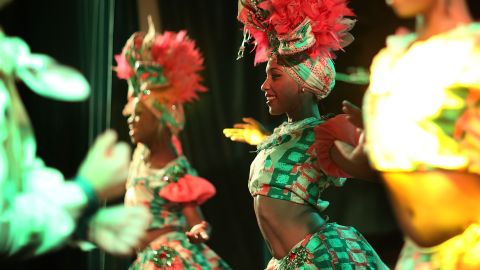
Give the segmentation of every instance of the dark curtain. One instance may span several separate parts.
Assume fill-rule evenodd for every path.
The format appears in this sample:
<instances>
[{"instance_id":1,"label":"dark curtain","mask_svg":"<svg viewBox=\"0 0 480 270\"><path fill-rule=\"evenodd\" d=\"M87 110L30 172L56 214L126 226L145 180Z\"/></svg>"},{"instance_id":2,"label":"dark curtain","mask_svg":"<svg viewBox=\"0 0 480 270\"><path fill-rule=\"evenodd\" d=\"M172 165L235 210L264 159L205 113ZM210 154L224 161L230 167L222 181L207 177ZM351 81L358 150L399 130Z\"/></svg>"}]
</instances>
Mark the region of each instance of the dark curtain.
<instances>
[{"instance_id":1,"label":"dark curtain","mask_svg":"<svg viewBox=\"0 0 480 270\"><path fill-rule=\"evenodd\" d=\"M0 11L0 25L7 35L21 37L30 45L32 52L43 53L52 56L61 63L75 67L85 75L90 83L92 91L89 100L79 103L65 103L45 99L31 92L22 84L18 84L19 91L31 118L36 135L38 147L38 155L44 159L47 165L57 168L68 178L73 177L89 146L96 135L110 126L112 105L112 56L114 49L114 26L123 28L118 32L124 31L128 34L137 28L136 5L135 1L121 1L115 6L115 0L73 0L69 1L55 0L43 1L17 0ZM105 269L106 262L111 258L98 250L88 253L80 251L76 248L66 247L61 250L21 262L0 262L0 269ZM122 22L114 25L114 17L123 17ZM119 269L113 264L114 269Z\"/></svg>"},{"instance_id":2,"label":"dark curtain","mask_svg":"<svg viewBox=\"0 0 480 270\"><path fill-rule=\"evenodd\" d=\"M75 2L57 0L49 1L24 1L20 0L13 2L0 11L0 24L7 35L20 37L28 43L32 52L48 54L60 62L80 69L85 74L86 70L81 68L82 58L86 56L85 51L81 44L81 36L76 26L82 21ZM88 102L74 103L64 103L43 98L33 93L19 82L18 85L19 91L31 119L36 136L39 156L43 158L47 165L61 170L67 178L74 176L78 167L86 152L88 145L89 119L88 121L89 109ZM76 249L67 247L61 250L36 258L21 262L0 262L0 269L87 269L86 254Z\"/></svg>"}]
</instances>

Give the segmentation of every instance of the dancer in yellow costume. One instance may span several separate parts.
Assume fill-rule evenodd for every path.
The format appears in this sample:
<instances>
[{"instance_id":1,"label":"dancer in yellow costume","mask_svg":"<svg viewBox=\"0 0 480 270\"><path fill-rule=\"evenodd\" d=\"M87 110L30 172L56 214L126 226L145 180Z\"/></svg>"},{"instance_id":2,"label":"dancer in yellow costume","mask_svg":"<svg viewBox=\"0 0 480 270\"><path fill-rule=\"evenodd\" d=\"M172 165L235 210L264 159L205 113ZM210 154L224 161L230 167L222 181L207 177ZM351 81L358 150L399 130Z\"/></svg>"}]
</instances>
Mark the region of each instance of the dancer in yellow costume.
<instances>
[{"instance_id":1,"label":"dancer in yellow costume","mask_svg":"<svg viewBox=\"0 0 480 270\"><path fill-rule=\"evenodd\" d=\"M465 0L393 0L389 3L400 17L417 17L416 32L395 35L388 38L386 47L375 57L371 69L371 83L365 97L363 107L367 154L374 169L380 172L390 193L394 208L400 224L407 237L407 241L397 264L397 269L480 269L480 263L480 175L480 24L473 22ZM354 117L357 111L346 102L344 109Z\"/></svg>"}]
</instances>

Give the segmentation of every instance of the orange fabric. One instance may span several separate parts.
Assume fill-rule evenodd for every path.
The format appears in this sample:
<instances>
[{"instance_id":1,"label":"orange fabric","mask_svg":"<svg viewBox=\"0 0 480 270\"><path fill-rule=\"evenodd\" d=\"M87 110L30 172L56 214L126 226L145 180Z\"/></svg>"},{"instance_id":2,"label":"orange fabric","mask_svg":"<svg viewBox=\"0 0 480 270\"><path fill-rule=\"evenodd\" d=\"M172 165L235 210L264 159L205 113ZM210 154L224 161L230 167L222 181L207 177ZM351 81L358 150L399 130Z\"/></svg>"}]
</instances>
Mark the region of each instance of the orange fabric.
<instances>
[{"instance_id":1,"label":"orange fabric","mask_svg":"<svg viewBox=\"0 0 480 270\"><path fill-rule=\"evenodd\" d=\"M322 124L314 128L315 136L315 141L314 146L316 150L318 166L328 175L333 176L350 178L351 176L340 169L332 160L330 156L330 150L333 145L335 140L338 140L346 142L354 146L358 145L360 134L357 129L347 118L347 114L340 114L326 121Z\"/></svg>"},{"instance_id":2,"label":"orange fabric","mask_svg":"<svg viewBox=\"0 0 480 270\"><path fill-rule=\"evenodd\" d=\"M204 203L207 200L215 195L216 191L215 187L209 182L203 178L194 176L189 174L185 174L184 176L180 178L177 182L173 182L167 185L161 189L159 195L163 198L173 202L180 203L194 202L199 205Z\"/></svg>"}]
</instances>

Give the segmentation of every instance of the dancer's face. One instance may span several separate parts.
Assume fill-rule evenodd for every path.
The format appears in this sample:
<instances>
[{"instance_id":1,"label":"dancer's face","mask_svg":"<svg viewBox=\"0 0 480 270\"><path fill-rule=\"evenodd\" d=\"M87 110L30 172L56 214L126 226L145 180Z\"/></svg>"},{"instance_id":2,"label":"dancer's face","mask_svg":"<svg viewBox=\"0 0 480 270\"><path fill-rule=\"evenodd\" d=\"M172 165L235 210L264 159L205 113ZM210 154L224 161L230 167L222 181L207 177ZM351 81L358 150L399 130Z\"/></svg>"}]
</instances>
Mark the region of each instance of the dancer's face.
<instances>
[{"instance_id":1,"label":"dancer's face","mask_svg":"<svg viewBox=\"0 0 480 270\"><path fill-rule=\"evenodd\" d=\"M134 102L134 106L132 114L128 118L129 134L131 138L133 144L140 143L149 144L155 137L158 131L160 123L158 119L154 115L143 103L136 98Z\"/></svg>"},{"instance_id":2,"label":"dancer's face","mask_svg":"<svg viewBox=\"0 0 480 270\"><path fill-rule=\"evenodd\" d=\"M430 9L439 1L444 1L442 0L388 0L389 5L391 5L393 9L398 16L402 18L409 18L414 17L417 15L426 13Z\"/></svg>"},{"instance_id":3,"label":"dancer's face","mask_svg":"<svg viewBox=\"0 0 480 270\"><path fill-rule=\"evenodd\" d=\"M282 68L277 62L276 58L274 56L268 63L266 69L266 78L264 82L261 86L261 89L264 93L267 101L266 103L269 108L269 113L272 115L280 115L286 113L292 112L298 107L301 102L299 94L301 88Z\"/></svg>"}]
</instances>

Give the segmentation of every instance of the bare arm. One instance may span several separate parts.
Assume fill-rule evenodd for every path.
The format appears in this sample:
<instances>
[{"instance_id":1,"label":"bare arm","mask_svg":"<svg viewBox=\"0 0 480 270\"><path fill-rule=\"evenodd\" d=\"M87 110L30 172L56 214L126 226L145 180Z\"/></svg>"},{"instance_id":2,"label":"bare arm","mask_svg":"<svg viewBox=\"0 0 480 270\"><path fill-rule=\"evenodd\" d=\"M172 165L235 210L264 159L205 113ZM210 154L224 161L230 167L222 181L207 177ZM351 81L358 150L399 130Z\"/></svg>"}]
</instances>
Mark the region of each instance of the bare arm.
<instances>
[{"instance_id":1,"label":"bare arm","mask_svg":"<svg viewBox=\"0 0 480 270\"><path fill-rule=\"evenodd\" d=\"M378 173L371 168L365 150L365 141L363 131L363 122L361 109L348 101L342 101L342 109L345 114L347 114L347 118L353 125L357 127L361 134L358 144L354 146L342 141L336 140L333 147L330 150L330 155L332 159L341 169L355 178L365 180L378 181Z\"/></svg>"},{"instance_id":2,"label":"bare arm","mask_svg":"<svg viewBox=\"0 0 480 270\"><path fill-rule=\"evenodd\" d=\"M332 159L335 163L339 167L345 172L357 179L372 181L379 181L379 176L377 172L370 167L367 156L363 150L364 145L363 140L363 136L362 134L361 142L355 147L344 142L336 140L334 146L330 150L330 155Z\"/></svg>"},{"instance_id":3,"label":"bare arm","mask_svg":"<svg viewBox=\"0 0 480 270\"><path fill-rule=\"evenodd\" d=\"M209 235L211 231L210 225L205 221L201 211L197 204L193 203L184 204L182 212L186 219L190 229L186 234L189 239L192 243L201 243L206 241L209 239Z\"/></svg>"}]
</instances>

